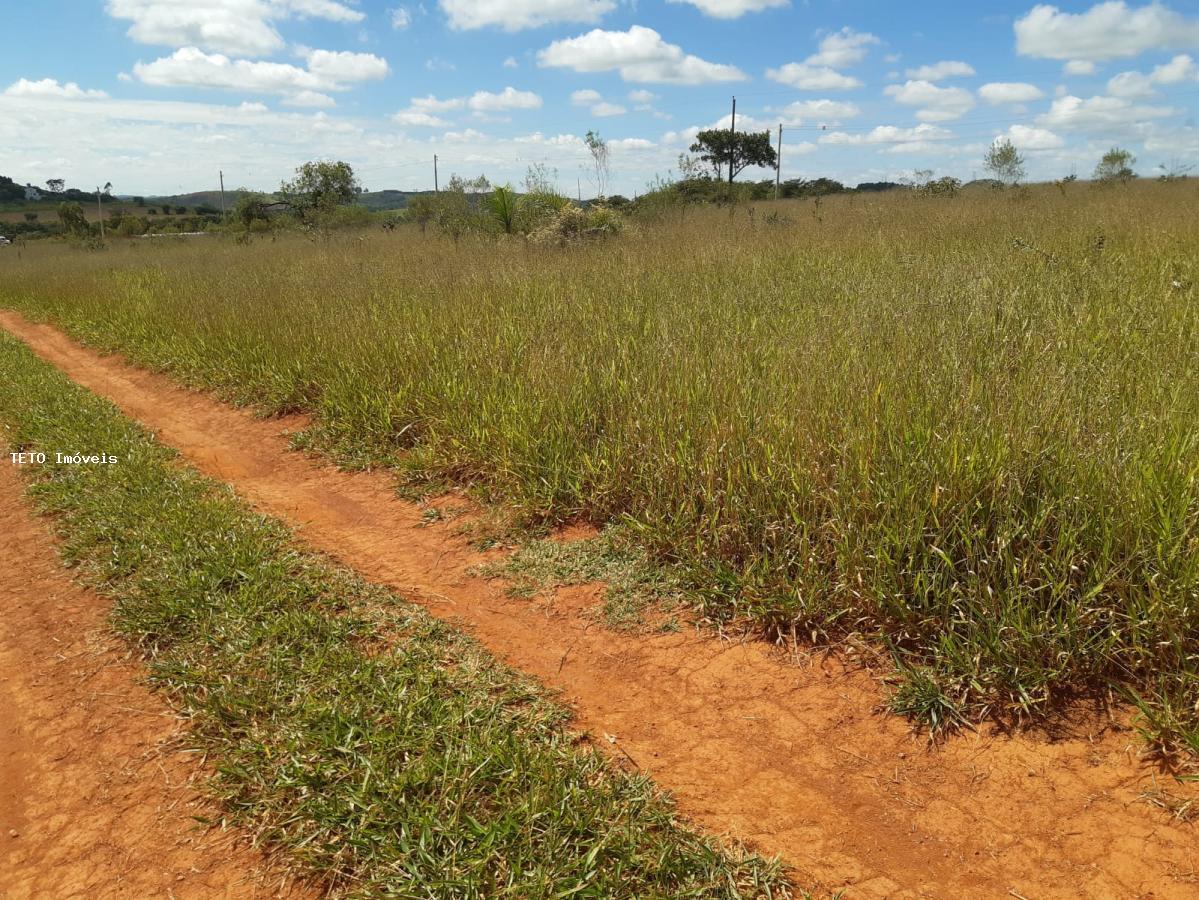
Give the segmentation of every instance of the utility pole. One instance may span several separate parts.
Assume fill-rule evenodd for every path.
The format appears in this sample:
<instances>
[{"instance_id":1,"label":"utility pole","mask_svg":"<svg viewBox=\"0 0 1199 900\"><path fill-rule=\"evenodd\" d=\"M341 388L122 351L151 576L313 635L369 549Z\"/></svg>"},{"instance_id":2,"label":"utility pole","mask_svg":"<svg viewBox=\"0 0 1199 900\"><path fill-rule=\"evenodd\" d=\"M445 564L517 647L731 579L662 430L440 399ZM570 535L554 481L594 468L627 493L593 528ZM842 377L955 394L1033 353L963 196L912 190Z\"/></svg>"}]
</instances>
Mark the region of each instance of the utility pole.
<instances>
[{"instance_id":1,"label":"utility pole","mask_svg":"<svg viewBox=\"0 0 1199 900\"><path fill-rule=\"evenodd\" d=\"M779 200L780 190L781 169L782 147L782 132L783 126L781 122L778 127L778 142L776 158L776 167L775 200Z\"/></svg>"},{"instance_id":2,"label":"utility pole","mask_svg":"<svg viewBox=\"0 0 1199 900\"><path fill-rule=\"evenodd\" d=\"M226 210L225 192L223 178L223 170L219 171L220 185L220 199L221 205L222 221L225 221L227 217Z\"/></svg>"},{"instance_id":3,"label":"utility pole","mask_svg":"<svg viewBox=\"0 0 1199 900\"><path fill-rule=\"evenodd\" d=\"M580 205L582 201L581 194L581 176L577 176L577 195Z\"/></svg>"},{"instance_id":4,"label":"utility pole","mask_svg":"<svg viewBox=\"0 0 1199 900\"><path fill-rule=\"evenodd\" d=\"M105 230L102 210L101 195L101 189L97 187L96 191L98 210L98 218L100 226L101 236L102 242L105 238Z\"/></svg>"},{"instance_id":5,"label":"utility pole","mask_svg":"<svg viewBox=\"0 0 1199 900\"><path fill-rule=\"evenodd\" d=\"M730 151L729 174L729 184L733 184L734 174L735 148L732 139L735 135L736 99L734 95L732 98L732 110L730 128Z\"/></svg>"},{"instance_id":6,"label":"utility pole","mask_svg":"<svg viewBox=\"0 0 1199 900\"><path fill-rule=\"evenodd\" d=\"M435 153L433 160L434 168L435 193L439 193L438 168L438 157Z\"/></svg>"}]
</instances>

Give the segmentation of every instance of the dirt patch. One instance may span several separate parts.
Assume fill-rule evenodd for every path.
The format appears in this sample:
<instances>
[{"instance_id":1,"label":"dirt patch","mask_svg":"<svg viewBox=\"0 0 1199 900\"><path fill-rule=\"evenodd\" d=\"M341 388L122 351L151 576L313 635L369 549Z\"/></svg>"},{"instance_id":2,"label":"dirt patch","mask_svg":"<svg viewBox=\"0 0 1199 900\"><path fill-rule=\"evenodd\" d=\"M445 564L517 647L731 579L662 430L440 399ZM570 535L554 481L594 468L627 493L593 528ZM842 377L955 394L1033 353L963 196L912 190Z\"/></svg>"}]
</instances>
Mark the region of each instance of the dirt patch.
<instances>
[{"instance_id":1,"label":"dirt patch","mask_svg":"<svg viewBox=\"0 0 1199 900\"><path fill-rule=\"evenodd\" d=\"M238 832L201 828L193 817L214 814L190 785L201 769L198 759L180 750L181 725L164 702L143 686L140 667L126 658L105 625L106 601L74 583L60 566L47 528L26 510L16 474L6 460L0 466L0 621L0 864L0 894L6 898L129 897L259 898L317 896L288 883Z\"/></svg>"},{"instance_id":2,"label":"dirt patch","mask_svg":"<svg viewBox=\"0 0 1199 900\"><path fill-rule=\"evenodd\" d=\"M558 608L505 597L503 585L471 578L467 571L483 559L449 524L426 521L420 507L398 501L385 473L344 473L289 452L279 424L260 420L157 376L81 348L50 327L29 324L13 313L0 313L0 322L84 386L110 399L209 475L229 482L257 508L297 525L302 539L380 583L415 596L435 614L462 623L499 657L562 690L583 729L615 737L621 754L676 794L683 811L713 832L732 834L794 866L797 884L849 889L850 897L1199 897L1199 832L1143 802L1142 796L1161 776L1137 758L1139 741L1126 727L1094 717L1061 728L1051 740L1035 735L968 734L934 750L896 717L876 712L884 695L871 675L819 660L799 665L761 642L729 643L689 630L675 634L628 635L601 628L573 594Z\"/></svg>"}]
</instances>

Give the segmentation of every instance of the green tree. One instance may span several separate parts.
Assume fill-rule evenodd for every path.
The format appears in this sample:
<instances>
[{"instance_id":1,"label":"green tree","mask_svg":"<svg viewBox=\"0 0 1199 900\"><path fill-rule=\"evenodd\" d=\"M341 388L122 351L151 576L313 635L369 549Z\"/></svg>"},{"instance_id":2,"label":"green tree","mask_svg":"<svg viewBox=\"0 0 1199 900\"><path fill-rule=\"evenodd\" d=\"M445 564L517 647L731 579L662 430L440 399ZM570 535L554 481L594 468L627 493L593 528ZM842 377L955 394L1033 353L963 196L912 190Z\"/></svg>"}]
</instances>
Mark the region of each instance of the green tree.
<instances>
[{"instance_id":1,"label":"green tree","mask_svg":"<svg viewBox=\"0 0 1199 900\"><path fill-rule=\"evenodd\" d=\"M737 174L750 165L772 168L776 165L777 155L771 144L769 131L759 133L735 132L725 129L708 129L698 133L694 142L690 147L690 152L698 154L700 159L710 165L718 179L724 169L728 167L730 183Z\"/></svg>"},{"instance_id":2,"label":"green tree","mask_svg":"<svg viewBox=\"0 0 1199 900\"><path fill-rule=\"evenodd\" d=\"M46 183L48 192L54 194L58 194L63 192L65 187L65 180L60 178L48 179Z\"/></svg>"},{"instance_id":3,"label":"green tree","mask_svg":"<svg viewBox=\"0 0 1199 900\"><path fill-rule=\"evenodd\" d=\"M1014 185L1020 182L1025 176L1025 160L1010 139L1000 138L991 145L984 157L984 168L993 174L995 178L1009 185Z\"/></svg>"},{"instance_id":4,"label":"green tree","mask_svg":"<svg viewBox=\"0 0 1199 900\"><path fill-rule=\"evenodd\" d=\"M610 173L609 164L609 149L606 141L601 138L597 132L590 130L586 134L584 140L592 157L595 174L595 181L597 189L597 196L602 200L606 195Z\"/></svg>"},{"instance_id":5,"label":"green tree","mask_svg":"<svg viewBox=\"0 0 1199 900\"><path fill-rule=\"evenodd\" d=\"M81 205L77 202L71 201L60 202L57 208L57 214L64 233L79 237L86 236L91 232Z\"/></svg>"},{"instance_id":6,"label":"green tree","mask_svg":"<svg viewBox=\"0 0 1199 900\"><path fill-rule=\"evenodd\" d=\"M428 224L434 219L437 213L436 195L422 194L411 199L408 203L406 209L406 217L420 226L422 234L426 233Z\"/></svg>"},{"instance_id":7,"label":"green tree","mask_svg":"<svg viewBox=\"0 0 1199 900\"><path fill-rule=\"evenodd\" d=\"M302 220L311 221L326 216L339 206L352 203L363 190L350 164L340 161L310 161L297 168L295 178L282 183L280 193Z\"/></svg>"},{"instance_id":8,"label":"green tree","mask_svg":"<svg viewBox=\"0 0 1199 900\"><path fill-rule=\"evenodd\" d=\"M1136 161L1135 157L1130 151L1117 147L1113 147L1104 154L1094 171L1093 178L1100 183L1110 184L1119 181L1125 183L1137 176L1132 167Z\"/></svg>"},{"instance_id":9,"label":"green tree","mask_svg":"<svg viewBox=\"0 0 1199 900\"><path fill-rule=\"evenodd\" d=\"M231 212L231 220L248 230L258 221L266 221L268 217L265 211L268 200L263 194L247 191L239 196Z\"/></svg>"}]
</instances>

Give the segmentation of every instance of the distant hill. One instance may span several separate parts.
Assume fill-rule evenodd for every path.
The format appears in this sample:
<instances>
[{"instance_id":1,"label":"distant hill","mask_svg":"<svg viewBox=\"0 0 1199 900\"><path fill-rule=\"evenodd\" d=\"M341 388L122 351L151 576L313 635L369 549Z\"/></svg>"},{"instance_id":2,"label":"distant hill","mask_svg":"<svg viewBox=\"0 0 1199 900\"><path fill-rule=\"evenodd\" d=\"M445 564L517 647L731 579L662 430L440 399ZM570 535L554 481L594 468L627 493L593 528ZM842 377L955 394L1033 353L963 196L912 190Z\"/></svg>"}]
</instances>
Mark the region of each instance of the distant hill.
<instances>
[{"instance_id":1,"label":"distant hill","mask_svg":"<svg viewBox=\"0 0 1199 900\"><path fill-rule=\"evenodd\" d=\"M154 196L145 195L146 205L168 205L176 207L183 206L187 207L208 206L220 209L222 192L209 190L176 195ZM230 209L245 191L239 190L225 190L225 201Z\"/></svg>"},{"instance_id":2,"label":"distant hill","mask_svg":"<svg viewBox=\"0 0 1199 900\"><path fill-rule=\"evenodd\" d=\"M405 209L412 198L423 195L432 195L434 191L405 191L388 189L363 193L360 197L361 204L374 211Z\"/></svg>"}]
</instances>

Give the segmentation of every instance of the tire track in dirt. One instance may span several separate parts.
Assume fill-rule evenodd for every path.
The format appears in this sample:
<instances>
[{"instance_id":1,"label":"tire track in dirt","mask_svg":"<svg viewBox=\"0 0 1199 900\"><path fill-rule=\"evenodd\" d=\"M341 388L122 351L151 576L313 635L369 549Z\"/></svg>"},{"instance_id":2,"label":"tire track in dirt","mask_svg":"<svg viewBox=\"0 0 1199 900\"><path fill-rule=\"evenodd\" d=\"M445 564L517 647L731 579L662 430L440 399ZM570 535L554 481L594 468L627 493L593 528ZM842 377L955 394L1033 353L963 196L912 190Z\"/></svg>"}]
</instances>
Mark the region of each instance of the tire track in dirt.
<instances>
[{"instance_id":1,"label":"tire track in dirt","mask_svg":"<svg viewBox=\"0 0 1199 900\"><path fill-rule=\"evenodd\" d=\"M6 459L0 466L0 748L0 896L7 898L231 898L305 897L317 894L286 884L257 851L237 842L238 833L199 829L192 816L212 813L189 785L200 769L196 759L173 744L182 727L164 702L140 683L145 671L124 657L106 626L107 601L77 585L60 565L49 530L25 506L16 472Z\"/></svg>"},{"instance_id":2,"label":"tire track in dirt","mask_svg":"<svg viewBox=\"0 0 1199 900\"><path fill-rule=\"evenodd\" d=\"M1033 734L1010 737L979 731L932 750L895 717L875 712L884 695L870 676L826 661L793 665L761 642L727 643L697 632L636 637L607 631L580 613L576 604L537 604L506 598L501 587L466 574L482 558L445 525L424 522L419 507L397 500L386 473L343 473L288 451L285 429L296 422L263 421L161 377L83 348L49 326L31 324L13 312L0 312L0 323L80 384L111 400L209 475L230 483L255 506L296 526L301 540L378 582L417 598L436 615L461 623L497 656L561 690L582 729L614 736L622 753L676 795L682 811L713 832L731 834L795 867L797 885L848 889L849 897L1199 897L1197 830L1171 820L1139 799L1156 772L1136 759L1138 740L1124 727L1094 718L1061 728L1051 739Z\"/></svg>"}]
</instances>

